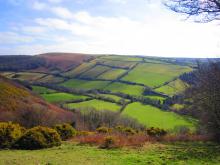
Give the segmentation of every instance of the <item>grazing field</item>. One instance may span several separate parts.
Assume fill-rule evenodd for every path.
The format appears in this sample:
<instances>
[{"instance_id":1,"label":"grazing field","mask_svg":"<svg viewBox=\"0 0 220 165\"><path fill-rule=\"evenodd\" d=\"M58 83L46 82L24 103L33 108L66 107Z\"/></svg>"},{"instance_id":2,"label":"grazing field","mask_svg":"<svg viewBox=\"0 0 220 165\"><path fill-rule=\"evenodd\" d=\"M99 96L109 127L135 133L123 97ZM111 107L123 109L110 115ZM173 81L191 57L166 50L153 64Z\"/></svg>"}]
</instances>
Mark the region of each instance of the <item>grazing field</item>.
<instances>
[{"instance_id":1,"label":"grazing field","mask_svg":"<svg viewBox=\"0 0 220 165\"><path fill-rule=\"evenodd\" d=\"M95 78L102 74L103 73L111 69L112 68L104 66L98 65L96 66L95 67L80 75L80 77L87 78Z\"/></svg>"},{"instance_id":2,"label":"grazing field","mask_svg":"<svg viewBox=\"0 0 220 165\"><path fill-rule=\"evenodd\" d=\"M186 143L183 142L179 143L161 143L147 144L141 149L117 149L107 150L99 149L96 147L82 145L78 145L70 142L62 143L62 146L48 149L31 151L23 150L0 150L0 165L28 165L45 164L58 165L62 164L69 165L83 165L81 164L92 165L134 165L136 164L141 165L158 165L162 164L171 165L220 165L220 145L213 143L190 142Z\"/></svg>"},{"instance_id":3,"label":"grazing field","mask_svg":"<svg viewBox=\"0 0 220 165\"><path fill-rule=\"evenodd\" d=\"M83 89L87 90L92 89L101 89L108 85L111 82L105 81L89 81L76 79L73 79L69 80L65 82L60 84L62 86L64 86L70 88Z\"/></svg>"},{"instance_id":4,"label":"grazing field","mask_svg":"<svg viewBox=\"0 0 220 165\"><path fill-rule=\"evenodd\" d=\"M97 78L101 79L110 80L114 80L118 78L120 76L126 72L126 70L122 69L112 69L102 74Z\"/></svg>"},{"instance_id":5,"label":"grazing field","mask_svg":"<svg viewBox=\"0 0 220 165\"><path fill-rule=\"evenodd\" d=\"M60 77L56 77L52 75L48 75L48 76L41 78L38 80L37 81L37 82L48 83L59 83L64 81L64 78Z\"/></svg>"},{"instance_id":6,"label":"grazing field","mask_svg":"<svg viewBox=\"0 0 220 165\"><path fill-rule=\"evenodd\" d=\"M130 101L128 99L124 99L118 96L109 94L99 94L99 96L104 96L102 97L110 98L118 102L119 101L122 99L126 101Z\"/></svg>"},{"instance_id":7,"label":"grazing field","mask_svg":"<svg viewBox=\"0 0 220 165\"><path fill-rule=\"evenodd\" d=\"M93 108L97 110L103 110L118 111L120 108L120 106L114 103L107 102L105 101L99 100L93 99L95 100L86 101L78 103L74 103L66 104L67 107L71 109L83 109L81 110L85 109L86 110L88 108Z\"/></svg>"},{"instance_id":8,"label":"grazing field","mask_svg":"<svg viewBox=\"0 0 220 165\"><path fill-rule=\"evenodd\" d=\"M169 112L163 111L155 107L148 105L143 105L140 103L135 102L137 103L132 103L128 105L125 109L122 114L129 116L136 119L141 123L149 127L156 127L163 128L167 130L171 130L175 128L177 126L186 126L193 130L195 129L194 122L192 121L190 121L182 116L176 114L172 112Z\"/></svg>"},{"instance_id":9,"label":"grazing field","mask_svg":"<svg viewBox=\"0 0 220 165\"><path fill-rule=\"evenodd\" d=\"M42 94L41 96L47 101L51 103L55 103L68 101L72 101L82 99L88 98L88 97L80 95L71 94L67 93L53 93L49 94Z\"/></svg>"},{"instance_id":10,"label":"grazing field","mask_svg":"<svg viewBox=\"0 0 220 165\"><path fill-rule=\"evenodd\" d=\"M113 92L119 92L131 95L138 95L136 96L142 95L144 88L142 86L134 85L122 84L124 83L119 83L115 82L117 83L113 83L108 86L105 88L103 89L109 90Z\"/></svg>"},{"instance_id":11,"label":"grazing field","mask_svg":"<svg viewBox=\"0 0 220 165\"><path fill-rule=\"evenodd\" d=\"M69 77L73 77L77 76L93 67L95 64L94 62L91 62L87 63L83 63L77 67L69 71L64 73L64 75Z\"/></svg>"},{"instance_id":12,"label":"grazing field","mask_svg":"<svg viewBox=\"0 0 220 165\"><path fill-rule=\"evenodd\" d=\"M126 69L131 67L135 65L137 62L129 61L124 61L112 60L108 59L110 60L98 59L97 62L108 65L113 67L126 68Z\"/></svg>"},{"instance_id":13,"label":"grazing field","mask_svg":"<svg viewBox=\"0 0 220 165\"><path fill-rule=\"evenodd\" d=\"M36 93L40 94L44 94L55 93L56 91L45 87L37 86L30 86L32 87L32 91L34 91Z\"/></svg>"},{"instance_id":14,"label":"grazing field","mask_svg":"<svg viewBox=\"0 0 220 165\"><path fill-rule=\"evenodd\" d=\"M44 76L46 75L42 73L38 73L24 72L19 72L15 74L10 78L16 79L30 81L35 81L39 79Z\"/></svg>"},{"instance_id":15,"label":"grazing field","mask_svg":"<svg viewBox=\"0 0 220 165\"><path fill-rule=\"evenodd\" d=\"M155 87L161 85L166 82L171 80L183 73L191 71L191 68L182 66L174 65L159 64L147 63L142 63L144 64L140 64L130 72L129 73L128 75L123 78L123 80L140 83L144 84L147 86L151 87Z\"/></svg>"},{"instance_id":16,"label":"grazing field","mask_svg":"<svg viewBox=\"0 0 220 165\"><path fill-rule=\"evenodd\" d=\"M179 93L183 92L188 86L189 88L189 85L181 80L179 79L176 80L171 82L166 85L163 86L159 88L155 89L155 91L159 92L172 96Z\"/></svg>"},{"instance_id":17,"label":"grazing field","mask_svg":"<svg viewBox=\"0 0 220 165\"><path fill-rule=\"evenodd\" d=\"M159 96L153 95L148 95L143 97L148 98L154 100L160 100L162 102L167 98Z\"/></svg>"},{"instance_id":18,"label":"grazing field","mask_svg":"<svg viewBox=\"0 0 220 165\"><path fill-rule=\"evenodd\" d=\"M113 55L111 56L103 56L99 59L115 60L116 61L135 61L136 62L141 61L144 59L141 57L135 57L127 56L117 55Z\"/></svg>"}]
</instances>

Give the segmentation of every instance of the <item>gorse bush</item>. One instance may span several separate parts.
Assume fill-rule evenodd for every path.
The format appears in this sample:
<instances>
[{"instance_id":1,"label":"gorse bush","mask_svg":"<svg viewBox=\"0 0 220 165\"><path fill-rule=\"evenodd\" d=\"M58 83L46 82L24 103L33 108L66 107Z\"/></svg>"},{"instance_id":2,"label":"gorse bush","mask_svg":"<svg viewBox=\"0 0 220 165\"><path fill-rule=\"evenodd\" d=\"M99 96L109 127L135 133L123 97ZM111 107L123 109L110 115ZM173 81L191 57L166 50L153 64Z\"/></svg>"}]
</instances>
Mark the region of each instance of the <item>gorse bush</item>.
<instances>
[{"instance_id":1,"label":"gorse bush","mask_svg":"<svg viewBox=\"0 0 220 165\"><path fill-rule=\"evenodd\" d=\"M37 126L26 131L25 134L18 139L15 144L14 147L20 149L27 149L31 150L38 149L47 148L61 145L61 140L60 136L57 132L56 130L50 128L39 126Z\"/></svg>"},{"instance_id":2,"label":"gorse bush","mask_svg":"<svg viewBox=\"0 0 220 165\"><path fill-rule=\"evenodd\" d=\"M153 127L149 128L146 130L148 135L150 136L159 137L166 135L167 133L164 129L156 128Z\"/></svg>"},{"instance_id":3,"label":"gorse bush","mask_svg":"<svg viewBox=\"0 0 220 165\"><path fill-rule=\"evenodd\" d=\"M111 132L111 129L108 128L103 126L104 127L100 127L95 130L99 133L107 133Z\"/></svg>"},{"instance_id":4,"label":"gorse bush","mask_svg":"<svg viewBox=\"0 0 220 165\"><path fill-rule=\"evenodd\" d=\"M57 131L60 136L62 140L66 140L72 137L77 135L77 131L69 124L57 124L59 125L55 125L54 129Z\"/></svg>"},{"instance_id":5,"label":"gorse bush","mask_svg":"<svg viewBox=\"0 0 220 165\"><path fill-rule=\"evenodd\" d=\"M25 130L25 129L18 124L14 124L10 122L6 123L7 122L1 122L0 125L0 148L11 148L12 146L18 138L20 138Z\"/></svg>"}]
</instances>

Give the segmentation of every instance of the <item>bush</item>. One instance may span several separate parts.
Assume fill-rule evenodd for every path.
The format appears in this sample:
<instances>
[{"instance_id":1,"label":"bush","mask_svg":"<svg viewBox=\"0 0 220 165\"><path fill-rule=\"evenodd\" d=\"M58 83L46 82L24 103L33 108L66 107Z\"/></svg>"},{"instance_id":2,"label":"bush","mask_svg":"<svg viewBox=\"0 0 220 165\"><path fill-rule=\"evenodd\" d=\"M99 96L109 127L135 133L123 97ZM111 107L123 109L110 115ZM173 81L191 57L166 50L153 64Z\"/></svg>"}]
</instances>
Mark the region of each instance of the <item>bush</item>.
<instances>
[{"instance_id":1,"label":"bush","mask_svg":"<svg viewBox=\"0 0 220 165\"><path fill-rule=\"evenodd\" d=\"M86 136L95 134L95 132L83 131L78 131L77 134L79 136Z\"/></svg>"},{"instance_id":2,"label":"bush","mask_svg":"<svg viewBox=\"0 0 220 165\"><path fill-rule=\"evenodd\" d=\"M6 123L7 122L3 122L1 123L0 124L0 148L10 148L18 138L20 138L25 130L25 129L18 124L14 124L10 122Z\"/></svg>"},{"instance_id":3,"label":"bush","mask_svg":"<svg viewBox=\"0 0 220 165\"><path fill-rule=\"evenodd\" d=\"M147 128L147 133L149 136L160 137L166 135L167 133L164 129L156 128L152 127L148 129Z\"/></svg>"},{"instance_id":4,"label":"bush","mask_svg":"<svg viewBox=\"0 0 220 165\"><path fill-rule=\"evenodd\" d=\"M47 148L61 145L61 140L60 136L57 132L56 130L50 128L39 126L37 126L25 132L25 134L18 139L15 144L14 147L20 149L27 149L31 150L38 149Z\"/></svg>"},{"instance_id":5,"label":"bush","mask_svg":"<svg viewBox=\"0 0 220 165\"><path fill-rule=\"evenodd\" d=\"M104 138L104 141L103 144L99 147L105 149L110 149L115 147L116 145L116 139L112 136L108 136Z\"/></svg>"},{"instance_id":6,"label":"bush","mask_svg":"<svg viewBox=\"0 0 220 165\"><path fill-rule=\"evenodd\" d=\"M69 124L57 124L59 125L55 125L54 129L57 131L60 136L62 140L66 140L76 135L77 133L77 131Z\"/></svg>"},{"instance_id":7,"label":"bush","mask_svg":"<svg viewBox=\"0 0 220 165\"><path fill-rule=\"evenodd\" d=\"M174 129L174 131L175 133L183 135L188 134L190 133L190 129L186 126L176 126Z\"/></svg>"},{"instance_id":8,"label":"bush","mask_svg":"<svg viewBox=\"0 0 220 165\"><path fill-rule=\"evenodd\" d=\"M110 129L106 127L100 127L95 130L99 133L109 133L110 131Z\"/></svg>"},{"instance_id":9,"label":"bush","mask_svg":"<svg viewBox=\"0 0 220 165\"><path fill-rule=\"evenodd\" d=\"M124 133L128 135L133 135L137 133L135 130L129 127L125 127L123 130Z\"/></svg>"}]
</instances>

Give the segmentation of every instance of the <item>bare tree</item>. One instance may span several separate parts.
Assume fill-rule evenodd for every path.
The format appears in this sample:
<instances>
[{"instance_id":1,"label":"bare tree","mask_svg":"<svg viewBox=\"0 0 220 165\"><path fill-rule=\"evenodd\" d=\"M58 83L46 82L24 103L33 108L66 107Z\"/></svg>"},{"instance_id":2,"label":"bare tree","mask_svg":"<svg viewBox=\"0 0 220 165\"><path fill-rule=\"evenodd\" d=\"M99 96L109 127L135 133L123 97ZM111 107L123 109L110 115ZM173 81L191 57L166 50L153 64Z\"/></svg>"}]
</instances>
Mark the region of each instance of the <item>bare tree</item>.
<instances>
[{"instance_id":1,"label":"bare tree","mask_svg":"<svg viewBox=\"0 0 220 165\"><path fill-rule=\"evenodd\" d=\"M205 126L206 130L210 133L214 134L217 139L219 140L220 134L220 83L220 64L215 62L209 62L209 64L205 65L199 65L198 70L196 74L197 78L197 81L195 85L191 86L191 87L186 93L186 97L190 100L191 104L187 109L190 113L192 112L195 116L199 118L202 125L203 126Z\"/></svg>"},{"instance_id":2,"label":"bare tree","mask_svg":"<svg viewBox=\"0 0 220 165\"><path fill-rule=\"evenodd\" d=\"M219 20L220 18L220 0L167 0L165 3L165 5L169 7L172 10L178 13L188 14L186 15L189 17L193 16L196 18L195 21L200 22L209 22L215 20Z\"/></svg>"}]
</instances>

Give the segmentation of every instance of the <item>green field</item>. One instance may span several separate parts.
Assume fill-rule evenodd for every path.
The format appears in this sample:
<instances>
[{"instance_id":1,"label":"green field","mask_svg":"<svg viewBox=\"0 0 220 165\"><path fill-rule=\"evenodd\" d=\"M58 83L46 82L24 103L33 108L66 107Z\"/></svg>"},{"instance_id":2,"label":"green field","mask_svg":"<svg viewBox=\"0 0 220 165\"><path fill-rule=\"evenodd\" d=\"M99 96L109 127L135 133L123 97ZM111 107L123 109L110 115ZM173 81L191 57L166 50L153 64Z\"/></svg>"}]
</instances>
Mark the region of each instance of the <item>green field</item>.
<instances>
[{"instance_id":1,"label":"green field","mask_svg":"<svg viewBox=\"0 0 220 165\"><path fill-rule=\"evenodd\" d=\"M177 126L186 126L190 128L191 130L195 130L194 122L191 122L185 118L172 112L169 112L163 111L155 107L153 107L149 105L143 105L140 103L139 103L135 102L137 103L132 103L128 105L125 109L122 114L126 115L138 120L141 123L147 126L148 127L156 127L163 128L167 130L171 130L175 128Z\"/></svg>"},{"instance_id":2,"label":"green field","mask_svg":"<svg viewBox=\"0 0 220 165\"><path fill-rule=\"evenodd\" d=\"M91 89L101 89L108 85L110 83L107 81L89 81L76 79L73 79L69 80L65 82L60 84L62 86L68 87L69 88L84 89L88 90Z\"/></svg>"},{"instance_id":3,"label":"green field","mask_svg":"<svg viewBox=\"0 0 220 165\"><path fill-rule=\"evenodd\" d=\"M112 69L100 75L98 78L108 80L115 80L116 79L124 73L127 71L123 69Z\"/></svg>"},{"instance_id":4,"label":"green field","mask_svg":"<svg viewBox=\"0 0 220 165\"><path fill-rule=\"evenodd\" d=\"M46 75L42 73L38 73L24 72L19 72L15 74L10 78L16 79L30 81L35 81L39 79L44 76Z\"/></svg>"},{"instance_id":5,"label":"green field","mask_svg":"<svg viewBox=\"0 0 220 165\"><path fill-rule=\"evenodd\" d=\"M82 99L89 98L86 96L78 95L74 94L64 93L53 93L49 94L42 94L41 96L47 101L53 103L55 103L67 101L72 101Z\"/></svg>"},{"instance_id":6,"label":"green field","mask_svg":"<svg viewBox=\"0 0 220 165\"><path fill-rule=\"evenodd\" d=\"M133 61L137 62L138 61L142 61L143 58L139 57L126 56L120 55L113 55L111 56L102 56L100 59L114 60L119 61Z\"/></svg>"},{"instance_id":7,"label":"green field","mask_svg":"<svg viewBox=\"0 0 220 165\"><path fill-rule=\"evenodd\" d=\"M143 97L148 98L154 100L160 100L162 102L167 98L159 96L153 95L148 95Z\"/></svg>"},{"instance_id":8,"label":"green field","mask_svg":"<svg viewBox=\"0 0 220 165\"><path fill-rule=\"evenodd\" d=\"M40 150L29 151L25 150L0 150L0 164L3 165L69 165L133 165L220 165L220 145L213 143L203 143L199 142L189 143L167 143L161 144L157 143L151 144L146 144L143 148L137 149L114 149L110 150L98 149L97 147L93 147L81 145L77 145L70 142L66 142L61 146L48 149Z\"/></svg>"},{"instance_id":9,"label":"green field","mask_svg":"<svg viewBox=\"0 0 220 165\"><path fill-rule=\"evenodd\" d=\"M59 83L64 81L65 80L61 77L56 77L52 75L48 75L48 76L41 78L38 80L37 81L37 82L48 83Z\"/></svg>"},{"instance_id":10,"label":"green field","mask_svg":"<svg viewBox=\"0 0 220 165\"><path fill-rule=\"evenodd\" d=\"M179 93L183 92L185 89L189 87L189 85L181 80L180 79L176 79L178 80L173 81L168 84L154 90L158 92L159 92L172 96Z\"/></svg>"},{"instance_id":11,"label":"green field","mask_svg":"<svg viewBox=\"0 0 220 165\"><path fill-rule=\"evenodd\" d=\"M79 66L78 67L73 69L69 71L64 73L65 77L66 76L72 77L77 76L93 67L95 64L94 62L90 62L88 63L84 63Z\"/></svg>"},{"instance_id":12,"label":"green field","mask_svg":"<svg viewBox=\"0 0 220 165\"><path fill-rule=\"evenodd\" d=\"M142 94L144 90L145 89L141 86L135 85L130 85L122 83L116 83L118 82L114 83L113 83L109 85L105 88L103 89L109 90L113 92L119 92L131 95L138 95L136 96L142 95Z\"/></svg>"},{"instance_id":13,"label":"green field","mask_svg":"<svg viewBox=\"0 0 220 165\"><path fill-rule=\"evenodd\" d=\"M130 72L129 73L128 75L123 78L123 80L140 83L144 84L150 87L155 87L161 85L166 82L171 80L182 73L191 71L191 68L182 66L174 65L159 64L147 63L142 63L144 64L140 64Z\"/></svg>"},{"instance_id":14,"label":"green field","mask_svg":"<svg viewBox=\"0 0 220 165\"><path fill-rule=\"evenodd\" d=\"M110 98L116 101L117 102L121 100L122 99L126 101L130 101L128 99L124 99L118 96L109 94L99 94L99 96L104 96L102 97Z\"/></svg>"},{"instance_id":15,"label":"green field","mask_svg":"<svg viewBox=\"0 0 220 165\"><path fill-rule=\"evenodd\" d=\"M55 93L56 91L45 87L37 86L30 86L32 87L32 91L36 92L34 93L42 94Z\"/></svg>"},{"instance_id":16,"label":"green field","mask_svg":"<svg viewBox=\"0 0 220 165\"><path fill-rule=\"evenodd\" d=\"M74 103L66 104L67 107L71 109L82 109L82 110L84 109L93 108L97 110L103 110L118 111L120 108L120 106L114 103L106 102L107 101L97 100L96 99L92 100L78 103Z\"/></svg>"},{"instance_id":17,"label":"green field","mask_svg":"<svg viewBox=\"0 0 220 165\"><path fill-rule=\"evenodd\" d=\"M111 69L111 68L104 66L99 65L95 66L95 67L80 75L80 77L87 78L95 78L99 76L101 74Z\"/></svg>"}]
</instances>

